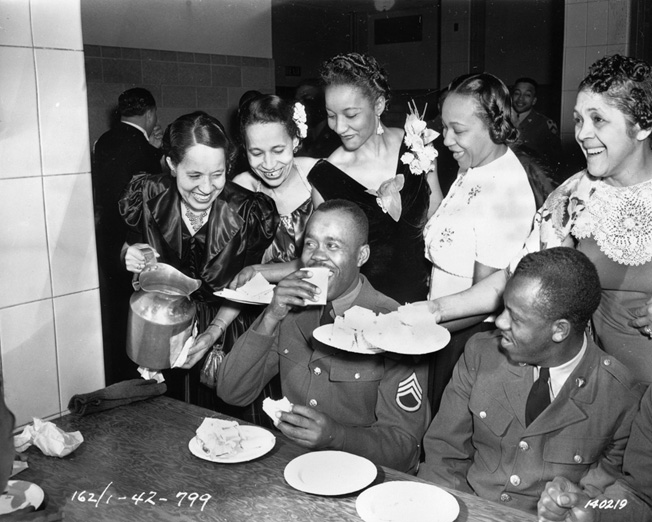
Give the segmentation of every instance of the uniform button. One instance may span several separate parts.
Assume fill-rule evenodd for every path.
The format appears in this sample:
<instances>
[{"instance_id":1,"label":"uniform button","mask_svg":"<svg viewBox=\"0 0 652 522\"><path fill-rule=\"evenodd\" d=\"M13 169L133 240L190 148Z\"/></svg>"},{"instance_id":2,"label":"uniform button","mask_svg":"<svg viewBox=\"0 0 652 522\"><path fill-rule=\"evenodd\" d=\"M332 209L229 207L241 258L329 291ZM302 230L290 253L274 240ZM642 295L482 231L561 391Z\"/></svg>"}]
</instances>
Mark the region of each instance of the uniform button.
<instances>
[{"instance_id":1,"label":"uniform button","mask_svg":"<svg viewBox=\"0 0 652 522\"><path fill-rule=\"evenodd\" d=\"M523 367L527 366L527 363L524 363L523 362L519 363L520 368L521 367Z\"/></svg>"},{"instance_id":2,"label":"uniform button","mask_svg":"<svg viewBox=\"0 0 652 522\"><path fill-rule=\"evenodd\" d=\"M360 373L356 373L355 372L354 377L356 380L359 379L360 379L361 375Z\"/></svg>"},{"instance_id":3,"label":"uniform button","mask_svg":"<svg viewBox=\"0 0 652 522\"><path fill-rule=\"evenodd\" d=\"M506 493L502 493L500 496L500 501L503 502L507 502L511 501L511 497L510 495Z\"/></svg>"},{"instance_id":4,"label":"uniform button","mask_svg":"<svg viewBox=\"0 0 652 522\"><path fill-rule=\"evenodd\" d=\"M316 367L313 369L313 373L318 376L322 373L322 371L320 367Z\"/></svg>"},{"instance_id":5,"label":"uniform button","mask_svg":"<svg viewBox=\"0 0 652 522\"><path fill-rule=\"evenodd\" d=\"M583 460L582 456L578 454L573 457L574 462L579 464L583 462Z\"/></svg>"},{"instance_id":6,"label":"uniform button","mask_svg":"<svg viewBox=\"0 0 652 522\"><path fill-rule=\"evenodd\" d=\"M479 416L481 419L485 419L487 417L487 413L485 411L481 411L479 414Z\"/></svg>"},{"instance_id":7,"label":"uniform button","mask_svg":"<svg viewBox=\"0 0 652 522\"><path fill-rule=\"evenodd\" d=\"M284 354L288 354L289 352L289 350L288 349L284 349Z\"/></svg>"},{"instance_id":8,"label":"uniform button","mask_svg":"<svg viewBox=\"0 0 652 522\"><path fill-rule=\"evenodd\" d=\"M309 405L312 407L316 407L318 403L317 402L315 399L311 399L309 402Z\"/></svg>"},{"instance_id":9,"label":"uniform button","mask_svg":"<svg viewBox=\"0 0 652 522\"><path fill-rule=\"evenodd\" d=\"M520 441L519 443L519 447L522 451L526 451L529 450L529 444L525 441Z\"/></svg>"},{"instance_id":10,"label":"uniform button","mask_svg":"<svg viewBox=\"0 0 652 522\"><path fill-rule=\"evenodd\" d=\"M519 486L521 482L521 480L519 476L517 475L512 475L510 478L510 483L514 486Z\"/></svg>"},{"instance_id":11,"label":"uniform button","mask_svg":"<svg viewBox=\"0 0 652 522\"><path fill-rule=\"evenodd\" d=\"M611 360L607 358L607 359L604 360L603 364L606 366L610 366L611 364Z\"/></svg>"}]
</instances>

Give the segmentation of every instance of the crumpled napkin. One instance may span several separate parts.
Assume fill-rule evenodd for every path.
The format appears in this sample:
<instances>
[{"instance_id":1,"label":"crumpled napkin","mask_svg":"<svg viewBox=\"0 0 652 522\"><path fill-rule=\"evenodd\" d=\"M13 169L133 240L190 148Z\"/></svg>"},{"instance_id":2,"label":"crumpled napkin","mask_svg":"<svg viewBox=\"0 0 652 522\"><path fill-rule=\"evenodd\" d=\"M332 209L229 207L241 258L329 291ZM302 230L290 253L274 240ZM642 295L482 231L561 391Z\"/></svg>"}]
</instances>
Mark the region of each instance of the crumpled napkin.
<instances>
[{"instance_id":1,"label":"crumpled napkin","mask_svg":"<svg viewBox=\"0 0 652 522\"><path fill-rule=\"evenodd\" d=\"M73 452L84 440L82 435L79 431L73 432L64 432L53 423L35 418L33 418L33 425L26 426L21 434L14 436L14 445L17 452L23 452L32 445L36 445L44 454L50 456L63 457Z\"/></svg>"}]
</instances>

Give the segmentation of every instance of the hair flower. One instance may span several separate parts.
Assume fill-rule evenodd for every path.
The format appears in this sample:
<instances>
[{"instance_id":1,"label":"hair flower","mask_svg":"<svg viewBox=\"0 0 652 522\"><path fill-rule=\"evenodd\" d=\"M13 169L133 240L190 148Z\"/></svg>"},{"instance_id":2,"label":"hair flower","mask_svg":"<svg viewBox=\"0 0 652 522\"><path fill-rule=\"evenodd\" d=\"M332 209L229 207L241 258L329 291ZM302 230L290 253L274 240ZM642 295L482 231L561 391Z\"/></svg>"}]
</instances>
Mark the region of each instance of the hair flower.
<instances>
[{"instance_id":1,"label":"hair flower","mask_svg":"<svg viewBox=\"0 0 652 522\"><path fill-rule=\"evenodd\" d=\"M299 132L299 136L301 139L306 138L308 129L307 124L307 118L305 109L304 105L300 102L295 102L294 106L293 119L297 127Z\"/></svg>"},{"instance_id":2,"label":"hair flower","mask_svg":"<svg viewBox=\"0 0 652 522\"><path fill-rule=\"evenodd\" d=\"M405 123L405 131L404 142L410 151L403 154L400 159L404 164L408 165L412 174L421 174L429 172L435 169L435 159L439 155L432 142L439 136L438 132L428 128L424 119L427 107L427 103L424 108L423 115L419 115L416 104L413 100L408 106L410 110Z\"/></svg>"}]
</instances>

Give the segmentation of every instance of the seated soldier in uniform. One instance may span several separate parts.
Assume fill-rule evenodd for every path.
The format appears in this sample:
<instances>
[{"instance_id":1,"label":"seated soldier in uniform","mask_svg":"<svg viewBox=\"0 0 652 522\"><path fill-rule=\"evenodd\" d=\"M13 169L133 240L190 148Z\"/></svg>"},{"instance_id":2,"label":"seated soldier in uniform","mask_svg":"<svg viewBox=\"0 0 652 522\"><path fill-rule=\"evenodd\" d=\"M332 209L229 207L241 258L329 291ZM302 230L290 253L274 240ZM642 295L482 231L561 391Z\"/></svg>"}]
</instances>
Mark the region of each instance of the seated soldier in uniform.
<instances>
[{"instance_id":1,"label":"seated soldier in uniform","mask_svg":"<svg viewBox=\"0 0 652 522\"><path fill-rule=\"evenodd\" d=\"M623 453L638 406L640 395L625 366L599 348L585 333L588 322L600 302L601 287L596 268L582 252L571 248L560 247L529 254L520 261L504 291L504 310L496 320L497 331L475 335L469 340L444 393L441 406L424 439L425 461L419 470L419 477L526 511L535 513L540 495L547 481L561 474L576 482L591 496L613 480L611 475L621 468Z\"/></svg>"},{"instance_id":2,"label":"seated soldier in uniform","mask_svg":"<svg viewBox=\"0 0 652 522\"><path fill-rule=\"evenodd\" d=\"M420 358L389 353L363 355L340 350L323 344L313 338L312 331L354 306L366 307L377 313L387 313L398 309L398 303L375 290L359 270L369 257L367 217L357 205L344 200L331 200L319 206L307 223L301 260L305 268L325 266L330 269L326 306L304 305L304 300L316 300L316 286L304 279L310 274L301 269L278 283L271 303L225 357L219 368L216 394L233 405L246 405L253 401L273 376L280 374L282 392L293 405L291 413L280 413L279 429L298 444L313 449L341 450L366 457L376 464L414 473L419 461L421 440L429 421L429 407L421 392L427 388L427 364Z\"/></svg>"}]
</instances>

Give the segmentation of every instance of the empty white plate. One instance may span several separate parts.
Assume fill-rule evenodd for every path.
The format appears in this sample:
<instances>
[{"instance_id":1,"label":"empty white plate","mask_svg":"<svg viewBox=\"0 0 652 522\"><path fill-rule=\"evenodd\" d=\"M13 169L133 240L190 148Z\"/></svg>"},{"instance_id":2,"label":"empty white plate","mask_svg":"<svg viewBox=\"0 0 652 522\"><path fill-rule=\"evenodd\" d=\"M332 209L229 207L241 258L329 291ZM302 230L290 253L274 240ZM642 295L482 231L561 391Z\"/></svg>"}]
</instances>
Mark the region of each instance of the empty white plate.
<instances>
[{"instance_id":1,"label":"empty white plate","mask_svg":"<svg viewBox=\"0 0 652 522\"><path fill-rule=\"evenodd\" d=\"M417 482L405 481L391 481L374 486L359 494L356 503L356 508L359 515L365 522L453 522L459 514L459 506L457 500L451 494L436 486Z\"/></svg>"},{"instance_id":2,"label":"empty white plate","mask_svg":"<svg viewBox=\"0 0 652 522\"><path fill-rule=\"evenodd\" d=\"M285 479L289 485L298 490L313 494L330 496L346 494L356 492L370 484L376 478L377 468L372 462L365 458L345 452L325 450L305 454L295 458L286 467L284 473Z\"/></svg>"}]
</instances>

